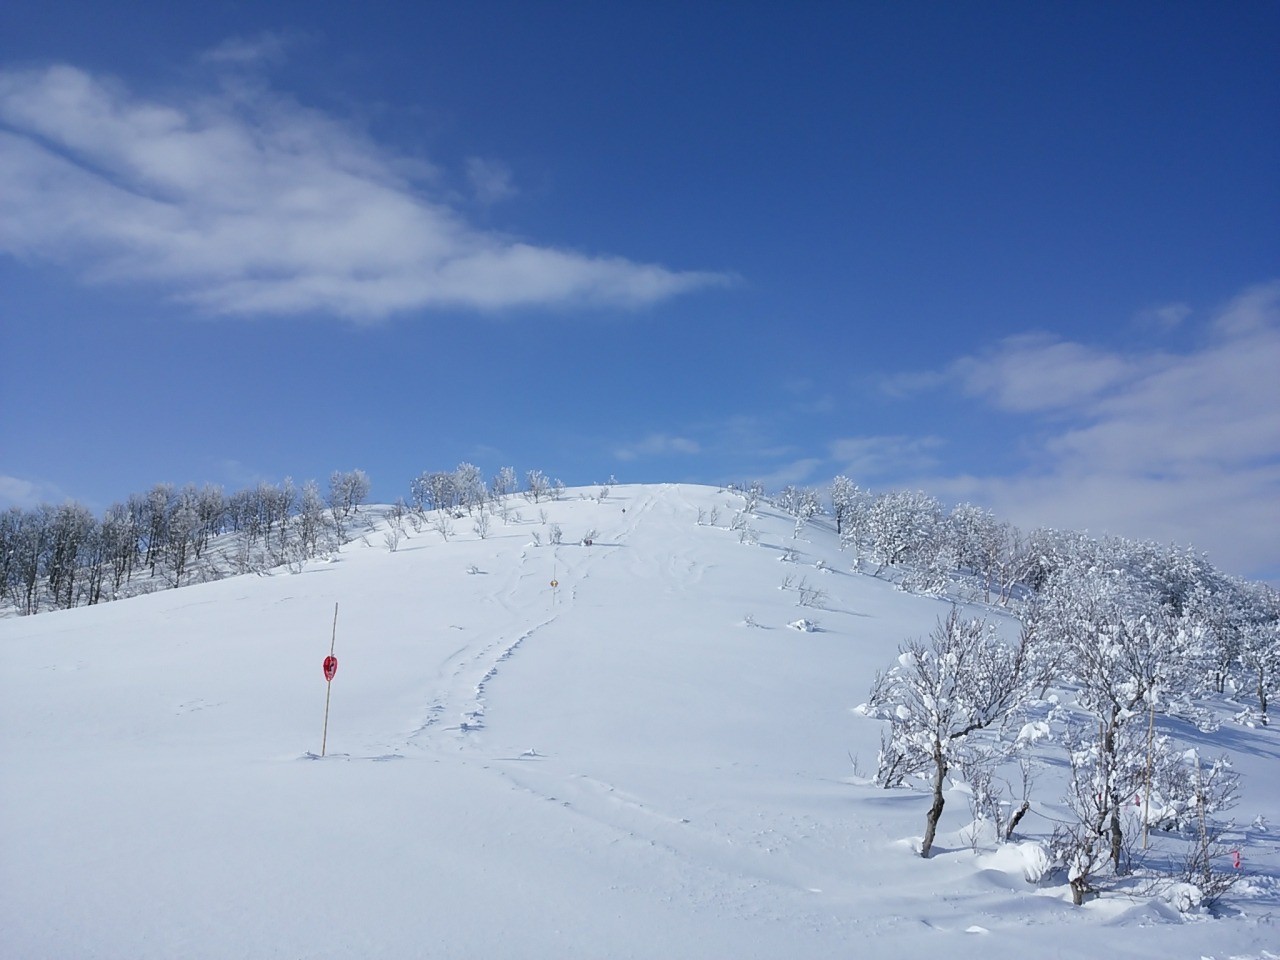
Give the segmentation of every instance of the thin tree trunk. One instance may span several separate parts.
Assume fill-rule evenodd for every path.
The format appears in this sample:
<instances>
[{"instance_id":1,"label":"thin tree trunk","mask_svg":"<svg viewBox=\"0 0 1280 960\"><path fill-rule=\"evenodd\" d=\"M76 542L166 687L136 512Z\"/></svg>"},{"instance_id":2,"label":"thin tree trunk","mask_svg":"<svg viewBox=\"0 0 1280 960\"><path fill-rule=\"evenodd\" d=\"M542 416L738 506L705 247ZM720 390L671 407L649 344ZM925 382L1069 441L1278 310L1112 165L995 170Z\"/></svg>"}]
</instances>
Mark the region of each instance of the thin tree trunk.
<instances>
[{"instance_id":1,"label":"thin tree trunk","mask_svg":"<svg viewBox=\"0 0 1280 960\"><path fill-rule=\"evenodd\" d=\"M947 763L939 754L935 752L935 773L933 781L933 801L926 817L926 828L921 847L921 858L928 858L936 835L936 829L944 808L945 800L943 793L943 788L947 771Z\"/></svg>"},{"instance_id":2,"label":"thin tree trunk","mask_svg":"<svg viewBox=\"0 0 1280 960\"><path fill-rule=\"evenodd\" d=\"M1017 811L1012 817L1006 829L1004 836L1006 841L1010 840L1013 836L1016 829L1022 819L1029 810L1030 804L1029 800L1024 800Z\"/></svg>"},{"instance_id":3,"label":"thin tree trunk","mask_svg":"<svg viewBox=\"0 0 1280 960\"><path fill-rule=\"evenodd\" d=\"M1111 836L1110 851L1110 857L1117 874L1120 873L1120 863L1123 850L1123 832L1121 827L1120 810L1121 806L1118 798L1112 796L1112 803L1110 831Z\"/></svg>"}]
</instances>

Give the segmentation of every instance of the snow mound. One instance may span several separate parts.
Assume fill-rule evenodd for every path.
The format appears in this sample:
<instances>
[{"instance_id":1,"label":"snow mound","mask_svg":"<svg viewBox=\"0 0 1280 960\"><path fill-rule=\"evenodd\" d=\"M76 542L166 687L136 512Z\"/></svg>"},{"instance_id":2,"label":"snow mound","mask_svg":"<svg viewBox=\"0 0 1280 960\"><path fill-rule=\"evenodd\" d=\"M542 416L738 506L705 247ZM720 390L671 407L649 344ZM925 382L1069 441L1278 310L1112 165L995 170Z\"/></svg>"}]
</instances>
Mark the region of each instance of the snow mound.
<instances>
[{"instance_id":1,"label":"snow mound","mask_svg":"<svg viewBox=\"0 0 1280 960\"><path fill-rule=\"evenodd\" d=\"M980 855L977 862L980 868L997 871L1008 875L1021 877L1026 883L1037 884L1048 874L1053 866L1047 848L1041 843L1034 841L1021 841L1023 842L1001 844L992 852Z\"/></svg>"}]
</instances>

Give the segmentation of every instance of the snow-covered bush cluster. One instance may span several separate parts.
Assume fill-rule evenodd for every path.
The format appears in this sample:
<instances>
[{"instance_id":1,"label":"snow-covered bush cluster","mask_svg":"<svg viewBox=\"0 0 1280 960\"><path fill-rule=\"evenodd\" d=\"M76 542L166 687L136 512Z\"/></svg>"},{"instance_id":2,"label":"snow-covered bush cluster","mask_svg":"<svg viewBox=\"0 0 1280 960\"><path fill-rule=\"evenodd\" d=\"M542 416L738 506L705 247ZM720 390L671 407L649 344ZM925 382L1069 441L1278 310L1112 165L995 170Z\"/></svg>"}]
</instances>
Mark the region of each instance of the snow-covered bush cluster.
<instances>
[{"instance_id":1,"label":"snow-covered bush cluster","mask_svg":"<svg viewBox=\"0 0 1280 960\"><path fill-rule=\"evenodd\" d=\"M491 515L512 521L511 498L520 490L514 468L504 467L486 484L478 467L465 462L450 472L425 472L410 483L410 500L379 508L366 507L372 484L363 470L332 473L326 495L314 480L297 487L288 477L279 484L264 482L228 495L220 487L161 484L109 507L99 519L81 504L44 505L28 510L15 507L0 513L0 608L27 614L93 604L167 588L286 567L295 572L312 559L338 552L344 544L366 536L379 522L385 525L380 541L393 553L406 538L427 526L447 541L455 532L454 520L471 516L470 529L483 539L489 535ZM564 484L532 469L526 473L523 496L534 503L563 496Z\"/></svg>"},{"instance_id":2,"label":"snow-covered bush cluster","mask_svg":"<svg viewBox=\"0 0 1280 960\"><path fill-rule=\"evenodd\" d=\"M874 780L886 788L923 780L932 795L919 852L930 855L951 776L969 791L972 812L997 839L1009 840L1029 807L1036 763L1049 759L1068 769L1066 795L1045 798L1060 814L1044 844L1078 904L1093 892L1137 875L1178 902L1211 906L1239 877L1222 842L1239 783L1227 757L1207 758L1172 735L1178 729L1211 730L1231 703L1240 721L1265 726L1280 684L1280 595L1269 586L1225 575L1191 550L1117 537L1101 539L1044 528L1027 534L968 503L950 509L923 492L872 493L839 476L831 483L831 512L842 547L852 553L854 568L892 581L902 589L968 603L993 604L1023 621L1017 643L1002 641L991 624L952 612L928 639L905 642L897 662L876 678L864 712L886 722ZM790 487L770 502L796 519L796 534L815 519L812 497ZM761 493L737 491L754 503Z\"/></svg>"},{"instance_id":3,"label":"snow-covered bush cluster","mask_svg":"<svg viewBox=\"0 0 1280 960\"><path fill-rule=\"evenodd\" d=\"M172 587L285 565L296 565L336 549L350 537L351 527L370 490L368 476L359 470L331 475L327 498L313 480L298 488L289 478L277 485L264 482L226 496L220 487L161 484L109 507L100 519L75 502L26 510L14 507L0 515L0 603L27 614L106 601L167 586Z\"/></svg>"},{"instance_id":4,"label":"snow-covered bush cluster","mask_svg":"<svg viewBox=\"0 0 1280 960\"><path fill-rule=\"evenodd\" d=\"M948 510L935 498L920 491L871 492L838 475L830 485L830 514L843 549L852 553L854 569L891 580L904 590L963 601L997 604L1022 618L1037 635L1038 676L1058 679L1074 654L1077 669L1106 673L1115 667L1108 659L1142 655L1143 664L1114 696L1122 710L1140 709L1145 697L1159 695L1166 708L1193 717L1195 697L1205 693L1229 694L1249 701L1241 719L1265 725L1280 684L1280 594L1270 586L1229 576L1189 549L1118 537L1095 539L1077 532L1041 528L1026 533L979 507L964 502ZM769 501L795 519L797 532L823 514L815 492L788 487ZM731 527L744 527L765 493L759 485L731 488L747 501Z\"/></svg>"},{"instance_id":5,"label":"snow-covered bush cluster","mask_svg":"<svg viewBox=\"0 0 1280 960\"><path fill-rule=\"evenodd\" d=\"M1240 875L1224 864L1223 815L1235 803L1238 781L1227 758L1205 759L1167 732L1181 725L1212 726L1216 698L1225 691L1255 699L1259 723L1266 723L1280 661L1280 609L1273 589L1223 576L1194 555L1120 539L1096 541L1076 536L1052 540L1057 549L1037 556L1018 608L1025 628L1016 648L995 641L982 621L961 622L954 611L928 643L908 641L897 664L875 680L869 700L873 713L888 722L875 779L883 786L896 786L913 775L928 773L934 798L920 852L927 857L943 802L944 778L952 768L961 769L974 790L990 782L990 770L1024 751L1027 738L988 737L975 744L973 735L985 729L1023 729L1021 715L1054 689L1054 733L1069 772L1064 817L1056 822L1050 846L1077 903L1104 885L1135 874L1196 888L1198 905L1212 904ZM1149 843L1158 832L1185 852L1174 858Z\"/></svg>"}]
</instances>

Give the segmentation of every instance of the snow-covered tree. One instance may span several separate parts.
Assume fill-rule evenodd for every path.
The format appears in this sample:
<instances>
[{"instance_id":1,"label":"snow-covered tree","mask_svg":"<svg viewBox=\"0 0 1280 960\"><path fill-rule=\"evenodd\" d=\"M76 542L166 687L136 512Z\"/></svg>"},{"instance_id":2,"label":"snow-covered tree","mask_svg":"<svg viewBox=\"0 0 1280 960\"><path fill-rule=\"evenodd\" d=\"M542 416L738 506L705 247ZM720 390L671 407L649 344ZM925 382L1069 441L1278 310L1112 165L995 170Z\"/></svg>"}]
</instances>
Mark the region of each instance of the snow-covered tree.
<instances>
[{"instance_id":1,"label":"snow-covered tree","mask_svg":"<svg viewBox=\"0 0 1280 960\"><path fill-rule=\"evenodd\" d=\"M854 486L847 488L839 505L833 504L833 510L840 510L840 549L849 549L854 553L855 565L859 563L864 554L872 554L872 529L871 520L875 497L869 492Z\"/></svg>"},{"instance_id":2,"label":"snow-covered tree","mask_svg":"<svg viewBox=\"0 0 1280 960\"><path fill-rule=\"evenodd\" d=\"M349 472L334 471L330 476L328 503L335 520L340 522L353 513L358 512L359 508L369 496L371 485L369 478L362 470L357 469Z\"/></svg>"},{"instance_id":3,"label":"snow-covered tree","mask_svg":"<svg viewBox=\"0 0 1280 960\"><path fill-rule=\"evenodd\" d=\"M1241 686L1255 694L1259 707L1261 721L1264 725L1269 722L1268 713L1270 702L1280 695L1280 593L1264 584L1252 584L1247 588L1242 627L1240 660Z\"/></svg>"},{"instance_id":4,"label":"snow-covered tree","mask_svg":"<svg viewBox=\"0 0 1280 960\"><path fill-rule=\"evenodd\" d=\"M934 498L920 491L895 491L879 495L872 506L869 521L871 545L874 556L882 566L920 565L929 562L937 555L940 544L940 528L943 514L941 504Z\"/></svg>"},{"instance_id":5,"label":"snow-covered tree","mask_svg":"<svg viewBox=\"0 0 1280 960\"><path fill-rule=\"evenodd\" d=\"M433 510L452 511L459 501L459 497L455 473L434 471L423 473L411 483L411 499L416 509L421 513Z\"/></svg>"},{"instance_id":6,"label":"snow-covered tree","mask_svg":"<svg viewBox=\"0 0 1280 960\"><path fill-rule=\"evenodd\" d=\"M945 620L940 621L927 642L916 639L903 644L896 665L875 678L869 703L890 725L886 756L882 751L879 779L884 783L887 764L913 772L928 770L931 774L932 799L920 852L922 857L928 858L945 804L944 785L970 735L1001 722L1027 696L1032 678L1028 671L1031 662L1027 654L1030 638L1025 631L1013 646L1003 641L994 626L980 619L965 620L954 607Z\"/></svg>"},{"instance_id":7,"label":"snow-covered tree","mask_svg":"<svg viewBox=\"0 0 1280 960\"><path fill-rule=\"evenodd\" d=\"M516 492L518 485L517 475L513 467L505 466L500 469L490 482L491 492L498 497L506 497Z\"/></svg>"},{"instance_id":8,"label":"snow-covered tree","mask_svg":"<svg viewBox=\"0 0 1280 960\"><path fill-rule=\"evenodd\" d=\"M448 541L454 531L452 520L448 512L444 510L438 510L433 514L431 525L434 530L439 533L444 541Z\"/></svg>"},{"instance_id":9,"label":"snow-covered tree","mask_svg":"<svg viewBox=\"0 0 1280 960\"><path fill-rule=\"evenodd\" d=\"M1052 846L1054 856L1065 869L1074 904L1081 905L1086 894L1094 889L1094 876L1110 865L1118 873L1121 850L1115 847L1119 818L1134 807L1120 808L1113 799L1119 794L1127 799L1143 787L1145 771L1143 741L1135 727L1118 727L1107 749L1096 735L1071 730L1064 739L1070 775L1064 800L1072 818L1056 826Z\"/></svg>"},{"instance_id":10,"label":"snow-covered tree","mask_svg":"<svg viewBox=\"0 0 1280 960\"><path fill-rule=\"evenodd\" d=\"M191 495L198 521L198 527L193 543L193 549L197 560L203 557L205 550L212 539L224 531L227 518L226 498L221 487L214 484L207 484Z\"/></svg>"},{"instance_id":11,"label":"snow-covered tree","mask_svg":"<svg viewBox=\"0 0 1280 960\"><path fill-rule=\"evenodd\" d=\"M1128 856L1136 852L1136 837L1145 824L1157 825L1164 830L1191 833L1194 838L1183 868L1170 870L1162 856L1155 872L1200 886L1202 902L1214 899L1231 886L1211 864L1223 852L1218 844L1224 825L1209 818L1231 808L1237 800L1238 778L1225 756L1205 765L1195 750L1178 749L1168 735L1156 735L1142 723L1117 726L1110 744L1087 722L1075 724L1064 737L1070 776L1064 800L1071 817L1057 826L1052 845L1056 860L1065 868L1074 904L1081 905L1086 894L1097 889L1098 878L1129 873ZM1116 847L1123 835L1131 843ZM1126 833L1117 835L1117 822Z\"/></svg>"},{"instance_id":12,"label":"snow-covered tree","mask_svg":"<svg viewBox=\"0 0 1280 960\"><path fill-rule=\"evenodd\" d=\"M171 484L164 483L155 485L141 501L141 511L143 519L145 550L145 561L154 576L164 550L168 541L168 527L176 492Z\"/></svg>"},{"instance_id":13,"label":"snow-covered tree","mask_svg":"<svg viewBox=\"0 0 1280 960\"><path fill-rule=\"evenodd\" d=\"M551 495L551 482L542 471L534 469L527 471L525 479L525 497L536 504Z\"/></svg>"},{"instance_id":14,"label":"snow-covered tree","mask_svg":"<svg viewBox=\"0 0 1280 960\"><path fill-rule=\"evenodd\" d=\"M99 534L102 546L102 563L105 569L103 583L99 586L107 592L107 598L112 599L131 576L138 552L137 532L127 504L116 503L108 507L99 526ZM96 603L101 597L100 593L90 599L90 603Z\"/></svg>"},{"instance_id":15,"label":"snow-covered tree","mask_svg":"<svg viewBox=\"0 0 1280 960\"><path fill-rule=\"evenodd\" d=\"M776 505L785 512L797 520L798 525L808 522L812 517L821 513L821 499L817 491L807 488L788 486L775 498Z\"/></svg>"},{"instance_id":16,"label":"snow-covered tree","mask_svg":"<svg viewBox=\"0 0 1280 960\"><path fill-rule=\"evenodd\" d=\"M1204 594L1218 592L1223 586L1223 579L1204 557L1189 550L1152 542L1110 537L1102 542L1101 551L1112 566L1122 568L1133 581L1136 589L1142 591L1154 605L1180 616Z\"/></svg>"},{"instance_id":17,"label":"snow-covered tree","mask_svg":"<svg viewBox=\"0 0 1280 960\"><path fill-rule=\"evenodd\" d=\"M481 471L475 465L463 462L454 470L454 486L456 493L458 505L465 509L469 515L478 507L483 504L487 493Z\"/></svg>"},{"instance_id":18,"label":"snow-covered tree","mask_svg":"<svg viewBox=\"0 0 1280 960\"><path fill-rule=\"evenodd\" d=\"M813 517L820 515L822 511L821 498L817 491L807 488L787 488L790 492L790 504L786 507L787 511L794 519L793 539L798 537L800 533Z\"/></svg>"},{"instance_id":19,"label":"snow-covered tree","mask_svg":"<svg viewBox=\"0 0 1280 960\"><path fill-rule=\"evenodd\" d=\"M1119 870L1124 838L1122 807L1130 798L1130 784L1121 777L1123 747L1134 724L1142 728L1144 718L1195 689L1203 677L1203 628L1161 603L1146 584L1133 578L1118 564L1124 559L1112 551L1112 564L1099 566L1089 557L1087 568L1066 564L1051 576L1029 621L1041 648L1060 652L1056 664L1075 685L1077 705L1089 715L1088 729L1096 732L1096 741L1083 738L1084 746L1097 751L1101 759L1088 768L1098 794L1096 800L1111 832L1107 853L1114 867Z\"/></svg>"},{"instance_id":20,"label":"snow-covered tree","mask_svg":"<svg viewBox=\"0 0 1280 960\"><path fill-rule=\"evenodd\" d=\"M55 607L66 608L74 606L77 581L85 561L85 551L96 531L97 523L91 513L80 504L69 502L52 509L48 515L44 557L44 572L51 600Z\"/></svg>"},{"instance_id":21,"label":"snow-covered tree","mask_svg":"<svg viewBox=\"0 0 1280 960\"><path fill-rule=\"evenodd\" d=\"M21 528L23 511L15 506L0 513L0 604L13 599L13 572L15 567L18 532Z\"/></svg>"},{"instance_id":22,"label":"snow-covered tree","mask_svg":"<svg viewBox=\"0 0 1280 960\"><path fill-rule=\"evenodd\" d=\"M845 475L838 475L833 479L830 490L830 497L837 535L843 537L845 525L863 494L857 485Z\"/></svg>"},{"instance_id":23,"label":"snow-covered tree","mask_svg":"<svg viewBox=\"0 0 1280 960\"><path fill-rule=\"evenodd\" d=\"M990 603L993 586L996 586L1004 553L1009 543L1007 525L999 523L990 511L967 503L962 503L953 508L947 519L950 554L955 566L975 578L981 586L984 600Z\"/></svg>"},{"instance_id":24,"label":"snow-covered tree","mask_svg":"<svg viewBox=\"0 0 1280 960\"><path fill-rule=\"evenodd\" d=\"M188 485L171 501L165 541L161 554L163 574L173 588L180 587L194 553L194 544L199 537L201 528L201 519L198 507L198 497L194 487Z\"/></svg>"},{"instance_id":25,"label":"snow-covered tree","mask_svg":"<svg viewBox=\"0 0 1280 960\"><path fill-rule=\"evenodd\" d=\"M314 557L330 547L333 527L318 485L314 480L309 480L303 486L295 526L303 557L308 558Z\"/></svg>"},{"instance_id":26,"label":"snow-covered tree","mask_svg":"<svg viewBox=\"0 0 1280 960\"><path fill-rule=\"evenodd\" d=\"M10 584L8 593L22 614L36 614L40 607L40 588L44 564L44 557L48 547L51 510L46 504L35 509L19 512L16 522L9 525L6 555L8 575Z\"/></svg>"},{"instance_id":27,"label":"snow-covered tree","mask_svg":"<svg viewBox=\"0 0 1280 960\"><path fill-rule=\"evenodd\" d=\"M270 549L270 539L272 531L276 531L277 541L274 554L276 563L280 562L287 550L289 534L289 522L297 507L297 489L291 477L285 477L278 487L267 484L263 486L262 491L269 515L266 527L266 544Z\"/></svg>"},{"instance_id":28,"label":"snow-covered tree","mask_svg":"<svg viewBox=\"0 0 1280 960\"><path fill-rule=\"evenodd\" d=\"M1229 578L1223 578L1218 589L1197 589L1187 604L1187 616L1202 628L1204 637L1203 661L1206 672L1206 683L1213 692L1220 694L1225 692L1227 680L1235 674L1243 651L1243 641L1251 598L1251 585Z\"/></svg>"},{"instance_id":29,"label":"snow-covered tree","mask_svg":"<svg viewBox=\"0 0 1280 960\"><path fill-rule=\"evenodd\" d=\"M1028 535L1025 547L1026 557L1023 584L1033 592L1041 592L1055 575L1067 569L1087 569L1098 553L1098 544L1086 535L1075 531L1061 531L1050 528L1037 528Z\"/></svg>"}]
</instances>

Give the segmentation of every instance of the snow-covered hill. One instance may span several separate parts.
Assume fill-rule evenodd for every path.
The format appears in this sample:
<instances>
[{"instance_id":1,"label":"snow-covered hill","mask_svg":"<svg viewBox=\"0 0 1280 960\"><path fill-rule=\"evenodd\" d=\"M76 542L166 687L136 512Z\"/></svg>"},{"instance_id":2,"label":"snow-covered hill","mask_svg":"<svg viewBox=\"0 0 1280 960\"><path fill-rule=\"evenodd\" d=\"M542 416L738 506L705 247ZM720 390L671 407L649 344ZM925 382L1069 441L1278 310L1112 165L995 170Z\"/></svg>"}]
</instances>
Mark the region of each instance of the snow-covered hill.
<instances>
[{"instance_id":1,"label":"snow-covered hill","mask_svg":"<svg viewBox=\"0 0 1280 960\"><path fill-rule=\"evenodd\" d=\"M913 854L929 798L922 790L880 790L855 773L874 769L881 725L854 710L905 639L927 635L949 606L851 571L833 533L817 521L793 539L793 521L761 506L746 539L727 527L742 498L711 487L616 485L602 502L589 490L537 505L517 499L482 539L463 518L447 540L428 525L390 549L379 531L299 573L241 577L97 606L0 621L0 956L16 958L805 957L1280 957L1280 776L1280 736L1227 723L1206 745L1231 751L1244 780L1235 841L1247 873L1218 914L1180 914L1157 900L1105 896L1074 909L1060 877L1028 882L1029 847L972 847L963 784L953 788L933 859ZM1050 762L1022 834L1043 840L1062 789ZM338 609L327 757L319 757L335 603ZM816 605L798 606L803 584Z\"/></svg>"}]
</instances>

